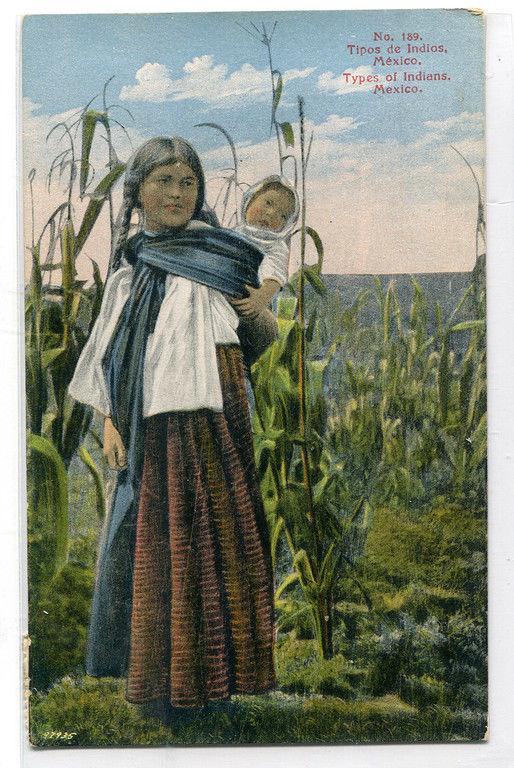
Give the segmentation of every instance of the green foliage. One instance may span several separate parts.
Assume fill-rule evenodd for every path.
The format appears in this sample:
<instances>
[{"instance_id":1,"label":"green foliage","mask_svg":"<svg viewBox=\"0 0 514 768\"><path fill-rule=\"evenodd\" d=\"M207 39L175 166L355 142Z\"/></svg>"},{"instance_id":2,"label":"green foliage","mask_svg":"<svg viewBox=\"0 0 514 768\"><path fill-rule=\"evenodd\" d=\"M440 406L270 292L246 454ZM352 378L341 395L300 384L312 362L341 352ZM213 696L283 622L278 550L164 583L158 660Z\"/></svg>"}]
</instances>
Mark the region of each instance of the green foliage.
<instances>
[{"instance_id":1,"label":"green foliage","mask_svg":"<svg viewBox=\"0 0 514 768\"><path fill-rule=\"evenodd\" d=\"M255 450L262 481L262 493L271 528L274 560L279 537L284 537L290 554L292 571L287 581L282 581L277 598L286 593L288 586L298 580L310 607L314 631L324 654L331 654L331 636L323 635L330 625L333 608L331 595L339 570L345 530L332 497L332 489L336 476L324 450L321 436L325 434L327 413L323 388L326 370L336 350L334 345L322 360L308 360L305 366L306 379L305 392L306 426L302 432L302 396L298 382L301 362L298 354L302 330L296 315L297 300L287 298L280 300L278 316L279 337L253 367L252 378L256 404L254 418ZM328 616L328 627L323 626L324 616ZM308 466L306 483L306 461Z\"/></svg>"},{"instance_id":2,"label":"green foliage","mask_svg":"<svg viewBox=\"0 0 514 768\"><path fill-rule=\"evenodd\" d=\"M70 402L67 392L77 361L98 314L103 290L103 286L97 264L93 262L93 286L86 289L83 282L77 279L76 262L82 248L90 235L104 204L124 169L124 165L115 161L115 153L111 143L109 113L86 108L79 118L82 148L80 161L76 160L76 154L72 132L76 124L59 123L63 136L71 145L52 162L51 174L56 167L69 168L69 178L66 191L67 201L58 206L44 227L37 241L32 243L32 270L26 293L26 337L27 415L31 432L36 435L43 435L51 440L67 467L78 449L89 427L91 416L90 409L78 403ZM71 202L77 175L76 165L80 163L80 194L85 195L91 170L90 155L93 141L98 124L105 129L110 158L107 172L90 195L90 201L77 230ZM60 283L44 285L44 274L53 277L56 272L60 272ZM43 250L46 243L46 254L43 261Z\"/></svg>"},{"instance_id":3,"label":"green foliage","mask_svg":"<svg viewBox=\"0 0 514 768\"><path fill-rule=\"evenodd\" d=\"M369 690L376 695L397 691L403 697L403 688L407 678L429 674L440 679L444 678L445 668L440 652L445 642L445 637L439 622L433 616L420 625L407 614L400 614L398 622L383 624L379 635L375 660L369 671L368 680Z\"/></svg>"},{"instance_id":4,"label":"green foliage","mask_svg":"<svg viewBox=\"0 0 514 768\"><path fill-rule=\"evenodd\" d=\"M76 679L66 678L54 686L47 695L36 694L31 697L30 716L30 739L35 746L89 746L221 744L296 744L404 742L478 741L484 737L486 722L484 716L468 711L453 711L443 706L433 706L421 711L392 695L359 701L345 701L335 697L305 697L278 692L263 696L235 696L232 701L188 712L174 710L170 715L168 727L157 719L142 716L137 709L123 698L123 682L109 679L95 680L87 677Z\"/></svg>"},{"instance_id":5,"label":"green foliage","mask_svg":"<svg viewBox=\"0 0 514 768\"><path fill-rule=\"evenodd\" d=\"M67 562L70 546L69 495L68 472L78 451L92 478L96 495L98 518L104 518L105 506L102 475L86 447L82 446L91 424L91 409L71 399L67 392L78 359L99 312L103 290L103 285L97 263L93 262L93 285L88 288L77 277L77 260L113 187L124 169L124 165L116 162L110 139L110 127L107 113L86 108L80 116L82 153L80 161L76 160L73 132L74 125L58 124L70 146L52 162L49 181L55 168L68 169L67 200L57 207L32 246L32 269L26 292L26 363L28 436L27 447L28 544L30 665L31 684L36 688L45 688L63 674L75 672L82 668L93 578L90 564L95 558L95 547L84 558L89 565ZM91 176L90 155L96 129L100 125L105 129L109 150L109 168L92 193L85 213L78 227L73 217L72 201L77 175L77 164L80 164L80 195L84 196ZM45 282L60 274L60 282Z\"/></svg>"},{"instance_id":6,"label":"green foliage","mask_svg":"<svg viewBox=\"0 0 514 768\"><path fill-rule=\"evenodd\" d=\"M362 291L352 306L343 310L329 294L324 308L314 288L307 304L310 317L306 329L306 398L305 439L299 432L300 398L298 386L301 328L295 317L298 301L291 297L279 300L279 338L251 370L256 402L254 429L265 504L276 550L282 536L287 542L294 579L283 582L278 606L284 615L282 626L292 626L287 609L288 585L298 581L312 610L315 632L318 613L323 609L333 623L333 603L344 580L347 591L352 575L359 578L359 599L376 601L375 609L386 613L408 611L419 620L432 615L447 615L480 596L476 609L485 607L485 525L484 514L486 429L483 321L455 321L474 296L469 287L445 324L440 317L437 335L428 335L428 302L418 282L413 278L410 308L402 307L393 281L385 289L377 282L375 296L382 322L365 327L358 320L371 295ZM312 517L309 510L309 497L303 484L302 449L307 455L312 491ZM450 337L467 332L468 340L460 359L451 348ZM366 550L364 579L360 579L358 563ZM384 564L373 560L373 549L381 547ZM324 562L328 579L323 585L320 575ZM382 576L390 583L384 592Z\"/></svg>"},{"instance_id":7,"label":"green foliage","mask_svg":"<svg viewBox=\"0 0 514 768\"><path fill-rule=\"evenodd\" d=\"M326 316L334 320L332 324L322 321L313 336L313 352L327 348L334 333L340 344L337 359L331 364L328 387L331 403L329 440L332 450L344 463L347 492L356 497L363 493L373 507L385 503L401 507L423 506L439 495L453 501L467 500L475 507L484 507L486 431L485 402L485 348L482 286L479 292L481 304L474 306L473 281L445 325L439 311L436 335L429 333L427 300L416 280L412 279L412 296L409 309L401 305L393 280L385 290L377 280L375 295L381 321L364 325L358 321L370 297L363 292L351 308L343 308L336 296L329 296ZM468 340L462 355L457 356L453 347L454 339L464 334ZM477 314L476 320L455 321L462 312ZM317 306L317 301L312 295L309 306Z\"/></svg>"},{"instance_id":8,"label":"green foliage","mask_svg":"<svg viewBox=\"0 0 514 768\"><path fill-rule=\"evenodd\" d=\"M84 668L86 630L88 623L94 576L92 571L76 563L69 562L61 571L58 577L39 594L39 599L31 603L29 621L29 634L31 639L29 672L32 689L44 690L57 679L67 674L75 674Z\"/></svg>"},{"instance_id":9,"label":"green foliage","mask_svg":"<svg viewBox=\"0 0 514 768\"><path fill-rule=\"evenodd\" d=\"M402 687L402 695L404 700L419 708L423 709L431 706L444 704L445 696L445 686L443 681L435 679L429 675L425 674L420 677L413 675L404 679Z\"/></svg>"},{"instance_id":10,"label":"green foliage","mask_svg":"<svg viewBox=\"0 0 514 768\"><path fill-rule=\"evenodd\" d=\"M357 630L360 634L352 649L358 664L363 657L369 667L369 690L375 693L394 691L421 707L437 703L477 710L483 708L486 700L486 663L487 651L485 622L486 590L485 556L486 528L483 515L450 505L419 512L383 508L377 509L358 574L368 584L378 625L376 630L367 623L361 622ZM432 686L423 684L427 676L436 680Z\"/></svg>"},{"instance_id":11,"label":"green foliage","mask_svg":"<svg viewBox=\"0 0 514 768\"><path fill-rule=\"evenodd\" d=\"M106 679L99 681L87 677L76 680L67 677L52 688L48 695L32 694L30 710L30 737L32 744L40 746L62 746L62 738L55 739L54 734L74 734L67 739L67 745L93 745L97 746L165 743L166 731L158 721L145 720L140 717L135 707L128 704L123 697L123 681Z\"/></svg>"},{"instance_id":12,"label":"green foliage","mask_svg":"<svg viewBox=\"0 0 514 768\"><path fill-rule=\"evenodd\" d=\"M485 709L487 705L487 626L484 621L463 612L457 612L449 618L447 628L447 641L444 649L447 672L446 677L453 702L459 707L474 709Z\"/></svg>"},{"instance_id":13,"label":"green foliage","mask_svg":"<svg viewBox=\"0 0 514 768\"><path fill-rule=\"evenodd\" d=\"M66 470L63 461L52 443L46 438L29 433L27 440L27 469L29 481L28 488L28 531L30 596L37 596L45 583L51 582L63 567L66 561L68 552L68 507L67 494L68 490Z\"/></svg>"},{"instance_id":14,"label":"green foliage","mask_svg":"<svg viewBox=\"0 0 514 768\"><path fill-rule=\"evenodd\" d=\"M386 581L392 586L391 592L404 589L412 590L414 584L422 584L431 589L431 594L436 602L439 598L447 612L455 600L465 602L470 609L477 610L480 604L485 605L485 560L486 522L483 515L455 505L437 506L421 512L384 508L376 509L374 523L365 545L365 556L362 566L367 578L373 578L379 585Z\"/></svg>"},{"instance_id":15,"label":"green foliage","mask_svg":"<svg viewBox=\"0 0 514 768\"><path fill-rule=\"evenodd\" d=\"M319 659L315 641L311 640L301 640L291 636L285 636L276 646L276 666L278 682L281 690L297 693L319 693L344 699L356 697L356 684L366 671L356 668L340 654L336 654L330 659Z\"/></svg>"}]
</instances>

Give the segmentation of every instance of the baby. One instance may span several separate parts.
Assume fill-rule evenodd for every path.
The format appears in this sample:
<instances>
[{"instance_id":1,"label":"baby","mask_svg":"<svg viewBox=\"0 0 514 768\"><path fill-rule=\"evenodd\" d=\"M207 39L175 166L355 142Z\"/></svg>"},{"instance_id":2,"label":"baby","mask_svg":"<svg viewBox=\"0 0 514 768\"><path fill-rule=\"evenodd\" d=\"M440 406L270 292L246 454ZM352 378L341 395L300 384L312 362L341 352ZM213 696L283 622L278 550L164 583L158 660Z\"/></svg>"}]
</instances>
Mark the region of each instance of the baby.
<instances>
[{"instance_id":1,"label":"baby","mask_svg":"<svg viewBox=\"0 0 514 768\"><path fill-rule=\"evenodd\" d=\"M247 190L242 200L241 221L234 229L262 250L265 255L259 269L260 288L248 287L248 297L231 301L242 317L254 318L270 305L271 299L288 280L289 239L299 216L299 199L295 190L282 176L274 175L267 177Z\"/></svg>"},{"instance_id":2,"label":"baby","mask_svg":"<svg viewBox=\"0 0 514 768\"><path fill-rule=\"evenodd\" d=\"M288 280L289 245L290 237L299 216L299 199L295 190L282 176L275 175L267 177L248 189L242 200L241 221L235 228L236 231L263 251L264 257L259 268L258 276L261 284L258 289L247 285L248 297L230 300L240 317L238 333L247 369L251 366L277 337L278 329L276 317L269 308L273 297ZM252 400L251 387L247 385L250 403Z\"/></svg>"}]
</instances>

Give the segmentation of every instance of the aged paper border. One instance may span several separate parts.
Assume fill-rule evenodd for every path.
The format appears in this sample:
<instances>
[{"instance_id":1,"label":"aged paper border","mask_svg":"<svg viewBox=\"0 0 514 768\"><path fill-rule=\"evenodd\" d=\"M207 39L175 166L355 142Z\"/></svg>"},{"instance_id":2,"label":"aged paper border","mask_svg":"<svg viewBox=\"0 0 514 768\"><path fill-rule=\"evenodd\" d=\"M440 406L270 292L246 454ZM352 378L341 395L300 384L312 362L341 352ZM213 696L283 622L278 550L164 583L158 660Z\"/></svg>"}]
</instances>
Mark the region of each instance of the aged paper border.
<instances>
[{"instance_id":1,"label":"aged paper border","mask_svg":"<svg viewBox=\"0 0 514 768\"><path fill-rule=\"evenodd\" d=\"M19 619L21 600L19 573L22 551L19 547L18 516L22 507L23 492L17 476L23 472L23 447L19 433L22 409L18 380L21 341L19 327L22 279L14 254L21 244L12 226L8 227L0 267L0 331L3 344L1 430L2 512L0 519L2 578L0 582L0 654L3 682L0 709L2 741L0 765L20 765L20 733L24 743L23 766L42 768L116 766L177 766L248 766L314 765L322 760L329 767L345 763L357 768L407 768L415 764L420 768L506 768L513 764L514 738L510 733L514 676L512 645L514 619L513 580L514 517L511 511L514 494L514 411L512 394L514 378L514 265L513 252L514 128L513 103L512 18L508 7L484 6L490 14L487 23L487 146L488 292L489 458L490 666L490 722L489 743L481 745L420 745L288 747L248 747L56 750L34 750L27 746L21 714L21 634L26 622ZM16 13L65 13L71 10L64 2L22 4L3 12L2 49L6 112L3 122L4 176L2 210L7 221L19 220L13 183L16 179L14 151L19 133L13 115L15 96L14 40L16 31ZM123 3L93 1L77 12L136 12L142 9ZM371 3L351 2L351 9L380 8L441 7L441 3L377 2ZM258 7L263 10L311 10L311 2L268 1ZM196 2L194 6L171 8L168 3L156 0L147 11L214 10L207 2ZM254 10L255 4L217 1L215 10ZM339 3L324 2L323 9L342 9Z\"/></svg>"}]
</instances>

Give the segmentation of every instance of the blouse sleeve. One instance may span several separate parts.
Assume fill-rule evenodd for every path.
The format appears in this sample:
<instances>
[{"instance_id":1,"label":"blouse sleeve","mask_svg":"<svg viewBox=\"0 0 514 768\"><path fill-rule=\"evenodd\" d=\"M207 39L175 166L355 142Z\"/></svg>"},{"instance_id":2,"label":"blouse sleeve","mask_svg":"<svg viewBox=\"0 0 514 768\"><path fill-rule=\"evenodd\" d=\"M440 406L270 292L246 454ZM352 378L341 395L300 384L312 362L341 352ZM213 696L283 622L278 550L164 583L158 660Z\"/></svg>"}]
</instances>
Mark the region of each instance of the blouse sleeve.
<instances>
[{"instance_id":1,"label":"blouse sleeve","mask_svg":"<svg viewBox=\"0 0 514 768\"><path fill-rule=\"evenodd\" d=\"M80 355L68 392L71 397L94 408L106 416L110 415L111 409L109 394L102 366L102 360L120 314L129 295L132 276L132 266L122 266L106 280L100 311L91 333Z\"/></svg>"},{"instance_id":2,"label":"blouse sleeve","mask_svg":"<svg viewBox=\"0 0 514 768\"><path fill-rule=\"evenodd\" d=\"M261 282L265 279L271 279L276 281L282 286L287 283L288 277L289 253L289 248L283 240L276 240L267 250L259 268L258 275Z\"/></svg>"}]
</instances>

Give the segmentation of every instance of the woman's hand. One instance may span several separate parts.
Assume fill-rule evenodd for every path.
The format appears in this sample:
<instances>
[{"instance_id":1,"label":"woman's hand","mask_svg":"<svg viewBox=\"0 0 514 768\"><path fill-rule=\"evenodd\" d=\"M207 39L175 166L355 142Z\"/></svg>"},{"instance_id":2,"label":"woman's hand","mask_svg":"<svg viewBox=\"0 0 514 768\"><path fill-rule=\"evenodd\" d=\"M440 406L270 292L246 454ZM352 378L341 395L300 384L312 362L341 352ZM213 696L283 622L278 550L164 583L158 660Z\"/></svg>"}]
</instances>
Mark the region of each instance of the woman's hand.
<instances>
[{"instance_id":1,"label":"woman's hand","mask_svg":"<svg viewBox=\"0 0 514 768\"><path fill-rule=\"evenodd\" d=\"M256 289L247 285L245 286L249 295L241 299L229 298L229 301L239 314L244 317L254 318L264 310L269 304L274 295L280 287L279 283L274 280L269 279L265 279L261 287Z\"/></svg>"},{"instance_id":2,"label":"woman's hand","mask_svg":"<svg viewBox=\"0 0 514 768\"><path fill-rule=\"evenodd\" d=\"M115 470L120 470L126 468L127 462L126 452L120 435L113 423L110 417L106 417L104 423L104 444L103 451L110 467Z\"/></svg>"}]
</instances>

